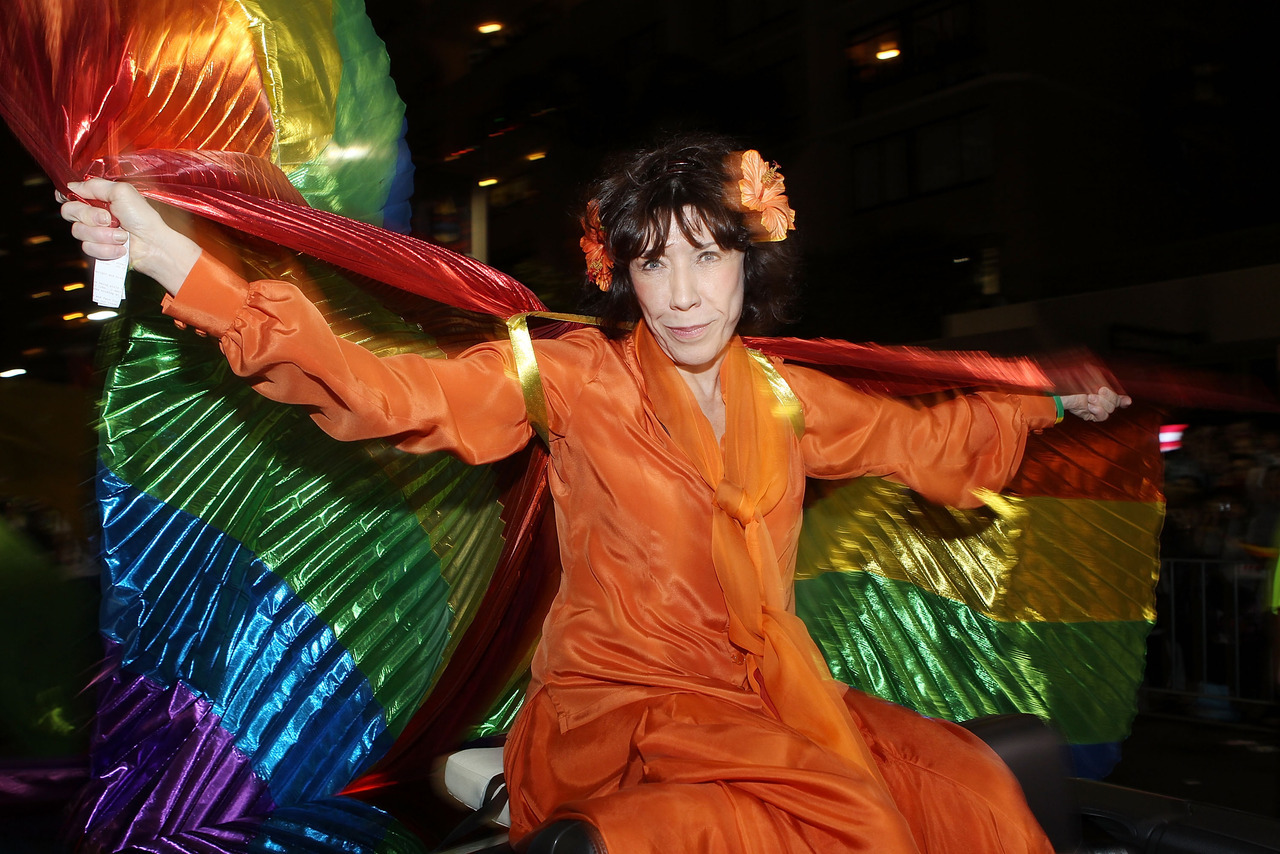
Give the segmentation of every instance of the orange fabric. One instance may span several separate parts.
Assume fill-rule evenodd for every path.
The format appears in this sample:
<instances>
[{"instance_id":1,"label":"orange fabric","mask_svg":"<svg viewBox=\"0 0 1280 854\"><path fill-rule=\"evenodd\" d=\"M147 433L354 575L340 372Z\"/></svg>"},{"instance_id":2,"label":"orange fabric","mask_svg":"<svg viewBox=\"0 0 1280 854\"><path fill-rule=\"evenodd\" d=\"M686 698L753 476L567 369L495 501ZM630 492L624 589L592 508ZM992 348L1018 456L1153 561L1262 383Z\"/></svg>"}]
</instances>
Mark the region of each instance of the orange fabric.
<instances>
[{"instance_id":1,"label":"orange fabric","mask_svg":"<svg viewBox=\"0 0 1280 854\"><path fill-rule=\"evenodd\" d=\"M616 793L592 802L606 840L626 840L618 851L675 850L639 841L676 820L666 813L639 815L607 803L643 779L646 794L625 796L662 802L661 785L623 758L636 726L613 726L651 710L646 732L685 751L680 780L713 779L738 744L743 768L756 767L782 813L746 805L732 814L759 816L790 842L770 850L805 850L809 822L824 813L842 826L821 831L850 841L840 850L913 851L904 816L918 815L921 804L892 804L886 791L898 792L854 717L832 707L839 690L793 616L792 579L806 476L840 478L872 473L897 478L935 500L973 506L973 488L1001 486L1018 466L1027 431L1053 424L1054 406L1047 398L975 394L928 409L863 394L814 370L778 365L806 411L804 438L767 416L767 400L744 390L750 368L736 345L722 378L730 420L725 457L698 419L670 408L674 388L645 370L635 335L613 342L591 328L535 344L547 402L551 465L549 477L560 541L562 580L533 663L532 696L508 742L508 762L525 764L516 777L513 836L556 813L564 788L550 769L558 763ZM287 282L243 283L205 258L164 311L217 336L233 370L270 398L303 405L322 428L341 439L383 436L409 452L448 450L471 462L491 461L519 450L532 437L509 345L485 343L450 361L400 355L382 359L332 335L320 314ZM762 788L720 782L691 784L725 791L732 801L763 798ZM1033 823L1024 806L1000 791L994 808ZM951 822L968 822L970 807L948 801L938 806ZM215 293L229 285L244 295L233 316ZM762 830L750 821L733 832L735 851ZM698 733L722 719L726 738L718 747ZM713 794L669 798L666 809L678 812ZM699 725L664 730L687 714ZM716 553L737 555L723 574ZM1048 850L1013 844L995 851Z\"/></svg>"},{"instance_id":2,"label":"orange fabric","mask_svg":"<svg viewBox=\"0 0 1280 854\"><path fill-rule=\"evenodd\" d=\"M507 743L537 747L512 752L505 768L513 827L531 828L551 819L582 818L602 829L608 850L625 854L667 854L671 852L739 852L755 854L786 852L996 852L1051 852L1051 847L1026 807L1017 780L985 744L965 730L850 689L845 698L849 712L880 771L885 788L867 778L849 777L846 763L779 722L703 695L678 693L621 707L565 734L560 732L555 709L543 691L530 697Z\"/></svg>"},{"instance_id":3,"label":"orange fabric","mask_svg":"<svg viewBox=\"0 0 1280 854\"><path fill-rule=\"evenodd\" d=\"M800 618L788 611L792 566L780 565L763 517L779 503L786 488L792 430L785 420L774 415L772 393L739 340L734 341L721 368L721 389L727 408L723 451L686 382L641 322L634 335L647 388L657 414L680 450L690 459L714 494L711 534L712 563L729 609L729 639L747 654L746 681L783 722L854 765L857 771L878 781L879 775L864 743L856 735L842 700L845 688L833 679Z\"/></svg>"}]
</instances>

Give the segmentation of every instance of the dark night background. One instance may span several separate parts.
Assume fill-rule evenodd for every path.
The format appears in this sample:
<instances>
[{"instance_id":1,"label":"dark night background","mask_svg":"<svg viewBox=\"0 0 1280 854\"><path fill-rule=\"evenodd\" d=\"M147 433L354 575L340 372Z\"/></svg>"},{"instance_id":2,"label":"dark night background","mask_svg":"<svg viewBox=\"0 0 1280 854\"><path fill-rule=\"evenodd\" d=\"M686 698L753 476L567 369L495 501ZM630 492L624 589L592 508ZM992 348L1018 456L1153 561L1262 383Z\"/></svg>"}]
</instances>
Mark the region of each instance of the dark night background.
<instances>
[{"instance_id":1,"label":"dark night background","mask_svg":"<svg viewBox=\"0 0 1280 854\"><path fill-rule=\"evenodd\" d=\"M682 129L728 132L782 165L805 253L803 302L793 334L1029 352L1083 344L1105 355L1138 355L1250 373L1273 385L1280 310L1268 267L1280 261L1275 93L1280 61L1270 42L1280 20L1276 4L1244 2L1080 2L1068 6L996 0L941 2L798 0L727 2L541 0L450 3L371 0L368 12L388 48L393 76L408 110L408 141L416 164L415 233L468 252L473 195L486 199L489 263L526 282L559 310L576 306L582 276L576 220L587 185L609 155ZM3 144L9 162L0 189L11 200L0 223L0 252L17 287L6 314L0 361L57 381L82 381L94 324L61 318L88 305L86 293L61 291L85 273L34 169L6 133ZM483 35L475 27L488 19L505 24L499 33ZM900 50L896 58L874 58L887 45ZM481 178L499 179L488 191L475 188Z\"/></svg>"},{"instance_id":2,"label":"dark night background","mask_svg":"<svg viewBox=\"0 0 1280 854\"><path fill-rule=\"evenodd\" d=\"M584 273L577 220L587 186L608 156L682 129L727 132L782 166L804 256L801 316L790 334L1035 354L1082 345L1110 359L1210 370L1275 391L1280 343L1280 134L1277 130L1280 4L1239 0L1082 0L1070 4L999 0L740 0L736 3L664 0L367 0L369 14L391 57L391 73L407 106L408 142L416 163L413 233L467 253L485 242L484 260L529 285L556 310L574 310ZM49 184L5 130L1 135L0 270L7 304L0 314L0 369L25 368L21 380L0 380L0 403L8 413L63 406L42 429L62 448L90 445L97 323L91 321L86 265L57 214ZM1153 716L1136 736L1119 773L1119 782L1280 815L1274 685L1250 730ZM1209 425L1237 424L1250 413L1173 413ZM81 565L92 565L92 538L71 522ZM0 480L0 498L13 498L13 456ZM487 20L504 24L497 34L476 31Z\"/></svg>"}]
</instances>

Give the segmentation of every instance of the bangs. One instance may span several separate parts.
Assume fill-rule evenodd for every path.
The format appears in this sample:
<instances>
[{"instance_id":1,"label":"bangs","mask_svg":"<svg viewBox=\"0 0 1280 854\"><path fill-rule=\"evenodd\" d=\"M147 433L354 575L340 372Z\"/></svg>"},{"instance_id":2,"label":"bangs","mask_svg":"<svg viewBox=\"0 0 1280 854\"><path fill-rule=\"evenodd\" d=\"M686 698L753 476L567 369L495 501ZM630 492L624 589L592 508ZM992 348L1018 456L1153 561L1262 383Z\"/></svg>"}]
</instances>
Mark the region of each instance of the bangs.
<instances>
[{"instance_id":1,"label":"bangs","mask_svg":"<svg viewBox=\"0 0 1280 854\"><path fill-rule=\"evenodd\" d=\"M662 255L665 247L672 238L671 229L673 223L683 237L691 244L696 244L702 235L706 234L723 249L744 250L749 243L736 215L732 214L724 203L718 199L719 203L704 207L691 200L680 203L668 202L650 207L643 221L635 222L632 228L623 228L617 237L635 235L631 240L619 239L614 242L615 257L620 263L627 264L636 258L655 258Z\"/></svg>"}]
</instances>

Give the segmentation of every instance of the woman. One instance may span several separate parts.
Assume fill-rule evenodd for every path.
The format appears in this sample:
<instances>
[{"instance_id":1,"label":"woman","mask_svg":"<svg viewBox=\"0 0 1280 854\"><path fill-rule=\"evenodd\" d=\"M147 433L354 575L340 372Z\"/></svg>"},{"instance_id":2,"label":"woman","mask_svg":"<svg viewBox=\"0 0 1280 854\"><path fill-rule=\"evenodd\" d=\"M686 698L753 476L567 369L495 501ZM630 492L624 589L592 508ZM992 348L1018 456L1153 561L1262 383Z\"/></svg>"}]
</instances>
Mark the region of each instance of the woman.
<instances>
[{"instance_id":1,"label":"woman","mask_svg":"<svg viewBox=\"0 0 1280 854\"><path fill-rule=\"evenodd\" d=\"M836 684L792 608L792 581L805 477L891 476L936 501L973 507L976 489L1001 487L1018 467L1027 431L1052 426L1063 411L1100 421L1129 400L1107 389L1060 398L983 393L925 409L860 393L818 372L755 357L736 336L740 324L776 320L789 292L793 219L777 169L719 139L688 138L630 157L598 186L584 221L589 280L601 291L592 308L611 321L638 321L630 333L584 328L535 347L546 422L531 420L510 345L482 344L458 359L380 358L335 337L296 289L282 282L245 282L174 230L129 186L93 180L71 187L82 199L105 202L121 226L112 228L108 212L81 201L65 202L62 213L93 258L117 258L128 238L134 267L165 286L167 314L217 338L233 369L269 398L305 405L325 431L342 440L386 436L408 452L449 451L469 462L491 461L516 452L538 431L547 437L563 575L533 667L529 697L510 734L506 753L513 839L564 820L610 851L1049 851L1009 772L975 739L951 724L932 721Z\"/></svg>"}]
</instances>

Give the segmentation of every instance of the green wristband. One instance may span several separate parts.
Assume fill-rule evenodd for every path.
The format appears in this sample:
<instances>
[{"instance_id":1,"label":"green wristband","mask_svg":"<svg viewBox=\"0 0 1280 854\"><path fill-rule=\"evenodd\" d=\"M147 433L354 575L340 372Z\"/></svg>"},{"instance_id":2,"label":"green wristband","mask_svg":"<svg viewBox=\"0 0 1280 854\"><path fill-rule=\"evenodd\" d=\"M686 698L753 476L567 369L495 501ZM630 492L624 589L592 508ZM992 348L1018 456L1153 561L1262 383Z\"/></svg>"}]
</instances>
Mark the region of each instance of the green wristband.
<instances>
[{"instance_id":1,"label":"green wristband","mask_svg":"<svg viewBox=\"0 0 1280 854\"><path fill-rule=\"evenodd\" d=\"M1056 413L1055 424L1061 423L1064 417L1064 408L1061 396L1055 394L1052 397L1055 407Z\"/></svg>"}]
</instances>

